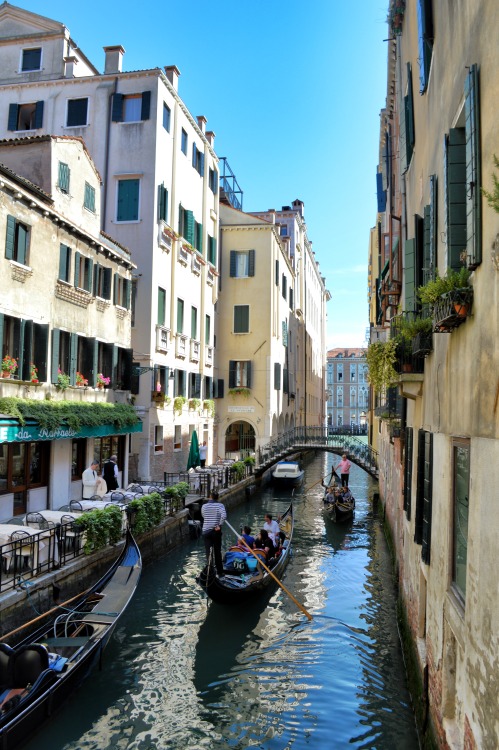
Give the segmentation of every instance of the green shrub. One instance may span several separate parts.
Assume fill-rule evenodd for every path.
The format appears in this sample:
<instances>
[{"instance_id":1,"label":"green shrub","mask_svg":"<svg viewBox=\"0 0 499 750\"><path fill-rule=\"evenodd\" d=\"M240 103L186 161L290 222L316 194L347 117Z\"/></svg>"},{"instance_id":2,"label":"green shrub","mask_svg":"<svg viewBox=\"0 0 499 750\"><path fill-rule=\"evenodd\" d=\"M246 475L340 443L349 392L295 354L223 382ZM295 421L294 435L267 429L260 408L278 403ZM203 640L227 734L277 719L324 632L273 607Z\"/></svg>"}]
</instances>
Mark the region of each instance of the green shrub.
<instances>
[{"instance_id":1,"label":"green shrub","mask_svg":"<svg viewBox=\"0 0 499 750\"><path fill-rule=\"evenodd\" d=\"M245 476L245 466L244 462L240 461L235 461L230 467L231 472L236 475L236 480L238 481L242 480Z\"/></svg>"},{"instance_id":2,"label":"green shrub","mask_svg":"<svg viewBox=\"0 0 499 750\"><path fill-rule=\"evenodd\" d=\"M122 510L117 506L111 505L105 508L89 511L84 513L75 520L75 525L80 533L85 533L85 541L83 550L86 555L90 554L109 545L116 544L122 537L122 520L123 522Z\"/></svg>"},{"instance_id":3,"label":"green shrub","mask_svg":"<svg viewBox=\"0 0 499 750\"><path fill-rule=\"evenodd\" d=\"M143 533L158 525L165 515L163 499L159 493L153 493L146 495L134 499L128 504L128 508L135 512L132 524L132 531L138 534Z\"/></svg>"}]
</instances>

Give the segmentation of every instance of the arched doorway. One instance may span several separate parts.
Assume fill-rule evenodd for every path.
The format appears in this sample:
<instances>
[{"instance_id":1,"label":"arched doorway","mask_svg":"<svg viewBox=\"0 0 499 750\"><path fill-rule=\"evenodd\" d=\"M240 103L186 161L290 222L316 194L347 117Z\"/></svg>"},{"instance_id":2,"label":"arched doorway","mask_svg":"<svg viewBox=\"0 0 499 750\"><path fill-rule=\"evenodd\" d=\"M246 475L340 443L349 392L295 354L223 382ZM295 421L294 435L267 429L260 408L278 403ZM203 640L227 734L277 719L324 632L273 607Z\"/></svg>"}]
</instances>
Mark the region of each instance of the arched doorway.
<instances>
[{"instance_id":1,"label":"arched doorway","mask_svg":"<svg viewBox=\"0 0 499 750\"><path fill-rule=\"evenodd\" d=\"M227 428L225 436L225 455L229 457L237 457L241 460L255 452L255 430L251 424L243 420L229 424Z\"/></svg>"}]
</instances>

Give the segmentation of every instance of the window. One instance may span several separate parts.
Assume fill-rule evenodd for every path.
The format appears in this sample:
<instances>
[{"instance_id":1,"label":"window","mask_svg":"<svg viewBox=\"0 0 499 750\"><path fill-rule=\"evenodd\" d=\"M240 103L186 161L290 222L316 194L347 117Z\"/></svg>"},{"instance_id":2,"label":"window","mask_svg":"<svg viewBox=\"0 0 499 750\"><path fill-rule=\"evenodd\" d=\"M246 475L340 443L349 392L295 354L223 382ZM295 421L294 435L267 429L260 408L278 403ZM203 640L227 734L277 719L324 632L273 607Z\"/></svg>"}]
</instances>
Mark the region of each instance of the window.
<instances>
[{"instance_id":1,"label":"window","mask_svg":"<svg viewBox=\"0 0 499 750\"><path fill-rule=\"evenodd\" d=\"M343 407L343 387L341 386L337 386L337 406L341 408Z\"/></svg>"},{"instance_id":2,"label":"window","mask_svg":"<svg viewBox=\"0 0 499 750\"><path fill-rule=\"evenodd\" d=\"M62 191L60 192L69 193L70 181L70 170L69 166L65 163L59 161L58 170L58 188Z\"/></svg>"},{"instance_id":3,"label":"window","mask_svg":"<svg viewBox=\"0 0 499 750\"><path fill-rule=\"evenodd\" d=\"M181 425L175 425L174 428L174 450L181 450L182 448L182 444Z\"/></svg>"},{"instance_id":4,"label":"window","mask_svg":"<svg viewBox=\"0 0 499 750\"><path fill-rule=\"evenodd\" d=\"M415 516L415 532L414 541L422 546L421 556L424 563L430 564L431 533L432 501L433 434L419 429L418 438L417 479L417 486Z\"/></svg>"},{"instance_id":5,"label":"window","mask_svg":"<svg viewBox=\"0 0 499 750\"><path fill-rule=\"evenodd\" d=\"M292 288L290 286L289 293L289 306L292 311L294 308L294 293Z\"/></svg>"},{"instance_id":6,"label":"window","mask_svg":"<svg viewBox=\"0 0 499 750\"><path fill-rule=\"evenodd\" d=\"M28 265L29 259L30 227L18 221L12 216L8 214L7 219L5 254L6 259L15 261L23 265Z\"/></svg>"},{"instance_id":7,"label":"window","mask_svg":"<svg viewBox=\"0 0 499 750\"><path fill-rule=\"evenodd\" d=\"M197 341L198 335L198 311L196 307L192 306L191 309L191 338Z\"/></svg>"},{"instance_id":8,"label":"window","mask_svg":"<svg viewBox=\"0 0 499 750\"><path fill-rule=\"evenodd\" d=\"M149 119L150 113L150 105L151 91L141 93L125 95L121 94L114 94L112 108L112 121L117 122L138 122Z\"/></svg>"},{"instance_id":9,"label":"window","mask_svg":"<svg viewBox=\"0 0 499 750\"><path fill-rule=\"evenodd\" d=\"M433 25L432 0L418 0L417 10L418 30L418 57L420 72L419 71L420 85L420 94L424 93L427 87L428 83L433 46Z\"/></svg>"},{"instance_id":10,"label":"window","mask_svg":"<svg viewBox=\"0 0 499 750\"><path fill-rule=\"evenodd\" d=\"M9 355L17 360L18 368L14 377L21 380L31 381L31 363L34 363L38 370L38 382L45 382L47 378L48 324L36 324L32 320L13 317L0 313L0 350L1 356Z\"/></svg>"},{"instance_id":11,"label":"window","mask_svg":"<svg viewBox=\"0 0 499 750\"><path fill-rule=\"evenodd\" d=\"M251 388L251 361L229 361L229 388L242 387Z\"/></svg>"},{"instance_id":12,"label":"window","mask_svg":"<svg viewBox=\"0 0 499 750\"><path fill-rule=\"evenodd\" d=\"M183 334L184 328L184 302L181 298L177 298L177 322L176 333Z\"/></svg>"},{"instance_id":13,"label":"window","mask_svg":"<svg viewBox=\"0 0 499 750\"><path fill-rule=\"evenodd\" d=\"M158 301L157 324L163 327L165 324L166 302L166 291L162 288L158 286Z\"/></svg>"},{"instance_id":14,"label":"window","mask_svg":"<svg viewBox=\"0 0 499 750\"><path fill-rule=\"evenodd\" d=\"M200 176L204 176L204 153L200 151L195 143L193 143L192 152L192 164Z\"/></svg>"},{"instance_id":15,"label":"window","mask_svg":"<svg viewBox=\"0 0 499 750\"><path fill-rule=\"evenodd\" d=\"M169 106L165 103L163 103L163 125L164 129L168 132L170 132L171 120L171 111Z\"/></svg>"},{"instance_id":16,"label":"window","mask_svg":"<svg viewBox=\"0 0 499 750\"><path fill-rule=\"evenodd\" d=\"M203 226L201 223L195 222L195 227L194 246L197 251L202 254L203 246Z\"/></svg>"},{"instance_id":17,"label":"window","mask_svg":"<svg viewBox=\"0 0 499 750\"><path fill-rule=\"evenodd\" d=\"M198 373L189 373L189 379L188 398L194 398L201 399L201 375Z\"/></svg>"},{"instance_id":18,"label":"window","mask_svg":"<svg viewBox=\"0 0 499 750\"><path fill-rule=\"evenodd\" d=\"M80 98L78 99L69 99L67 103L67 114L66 125L67 127L86 126L88 123L88 98Z\"/></svg>"},{"instance_id":19,"label":"window","mask_svg":"<svg viewBox=\"0 0 499 750\"><path fill-rule=\"evenodd\" d=\"M286 225L280 225L280 230L279 228L280 234L280 236L287 236L288 232L287 227Z\"/></svg>"},{"instance_id":20,"label":"window","mask_svg":"<svg viewBox=\"0 0 499 750\"><path fill-rule=\"evenodd\" d=\"M186 239L189 244L194 245L195 241L195 221L193 212L184 208L180 203L179 210L179 234Z\"/></svg>"},{"instance_id":21,"label":"window","mask_svg":"<svg viewBox=\"0 0 499 750\"><path fill-rule=\"evenodd\" d=\"M214 266L216 266L217 260L217 248L216 239L208 234L208 262Z\"/></svg>"},{"instance_id":22,"label":"window","mask_svg":"<svg viewBox=\"0 0 499 750\"><path fill-rule=\"evenodd\" d=\"M154 428L154 452L163 452L164 443L163 434L163 425L156 425Z\"/></svg>"},{"instance_id":23,"label":"window","mask_svg":"<svg viewBox=\"0 0 499 750\"><path fill-rule=\"evenodd\" d=\"M350 406L356 406L357 393L355 387L351 387L350 390Z\"/></svg>"},{"instance_id":24,"label":"window","mask_svg":"<svg viewBox=\"0 0 499 750\"><path fill-rule=\"evenodd\" d=\"M230 276L233 277L243 278L255 275L255 250L243 251L230 250Z\"/></svg>"},{"instance_id":25,"label":"window","mask_svg":"<svg viewBox=\"0 0 499 750\"><path fill-rule=\"evenodd\" d=\"M73 481L81 479L82 474L86 467L86 439L74 439L72 442L71 478Z\"/></svg>"},{"instance_id":26,"label":"window","mask_svg":"<svg viewBox=\"0 0 499 750\"><path fill-rule=\"evenodd\" d=\"M350 369L350 378L352 382L356 380L356 366L353 364L351 364Z\"/></svg>"},{"instance_id":27,"label":"window","mask_svg":"<svg viewBox=\"0 0 499 750\"><path fill-rule=\"evenodd\" d=\"M137 177L132 179L124 179L118 180L117 211L117 216L116 220L119 222L132 221L138 221L139 217L140 180Z\"/></svg>"},{"instance_id":28,"label":"window","mask_svg":"<svg viewBox=\"0 0 499 750\"><path fill-rule=\"evenodd\" d=\"M26 512L26 490L33 487L45 486L48 482L48 468L50 464L50 442L45 440L40 442L12 443L4 443L0 445L0 494L11 492L21 495L19 503L14 502L14 516Z\"/></svg>"},{"instance_id":29,"label":"window","mask_svg":"<svg viewBox=\"0 0 499 750\"><path fill-rule=\"evenodd\" d=\"M84 195L84 208L95 214L95 188L89 184L90 183L85 182Z\"/></svg>"},{"instance_id":30,"label":"window","mask_svg":"<svg viewBox=\"0 0 499 750\"><path fill-rule=\"evenodd\" d=\"M412 490L412 472L413 450L413 427L406 427L406 445L405 454L404 477L404 494L403 492L404 501L403 505L407 520L410 520L411 516Z\"/></svg>"},{"instance_id":31,"label":"window","mask_svg":"<svg viewBox=\"0 0 499 750\"><path fill-rule=\"evenodd\" d=\"M287 297L287 278L283 273L282 275L282 281L281 290L282 296L286 301Z\"/></svg>"},{"instance_id":32,"label":"window","mask_svg":"<svg viewBox=\"0 0 499 750\"><path fill-rule=\"evenodd\" d=\"M130 308L130 289L131 285L130 280L120 276L119 274L115 273L114 278L114 304L123 308L128 309Z\"/></svg>"},{"instance_id":33,"label":"window","mask_svg":"<svg viewBox=\"0 0 499 750\"><path fill-rule=\"evenodd\" d=\"M209 315L205 315L205 341L206 345L210 345L211 333L211 319Z\"/></svg>"},{"instance_id":34,"label":"window","mask_svg":"<svg viewBox=\"0 0 499 750\"><path fill-rule=\"evenodd\" d=\"M280 390L281 388L281 364L279 363L274 363L274 389L276 390Z\"/></svg>"},{"instance_id":35,"label":"window","mask_svg":"<svg viewBox=\"0 0 499 750\"><path fill-rule=\"evenodd\" d=\"M71 256L72 252L70 247L60 243L60 250L59 273L58 278L65 282L70 283L71 262Z\"/></svg>"},{"instance_id":36,"label":"window","mask_svg":"<svg viewBox=\"0 0 499 750\"><path fill-rule=\"evenodd\" d=\"M74 287L81 289L91 293L92 287L93 260L80 254L79 252L75 252L75 264Z\"/></svg>"},{"instance_id":37,"label":"window","mask_svg":"<svg viewBox=\"0 0 499 750\"><path fill-rule=\"evenodd\" d=\"M13 131L18 131L38 129L42 127L44 102L40 101L35 103L19 104L13 103L9 105L8 130Z\"/></svg>"},{"instance_id":38,"label":"window","mask_svg":"<svg viewBox=\"0 0 499 750\"><path fill-rule=\"evenodd\" d=\"M469 500L470 474L470 446L468 441L459 441L455 440L453 446L453 539L452 562L452 584L460 598L464 601L466 597L467 554L468 538Z\"/></svg>"},{"instance_id":39,"label":"window","mask_svg":"<svg viewBox=\"0 0 499 750\"><path fill-rule=\"evenodd\" d=\"M104 462L112 455L117 455L118 459L118 467L124 466L124 459L126 448L126 436L111 436L109 437L96 437L94 440L94 447L93 454L97 459L100 465L103 466Z\"/></svg>"},{"instance_id":40,"label":"window","mask_svg":"<svg viewBox=\"0 0 499 750\"><path fill-rule=\"evenodd\" d=\"M108 267L101 266L97 262L94 266L94 296L107 300L111 300L111 291L112 269Z\"/></svg>"},{"instance_id":41,"label":"window","mask_svg":"<svg viewBox=\"0 0 499 750\"><path fill-rule=\"evenodd\" d=\"M214 169L210 168L209 171L209 187L215 196L216 195L218 191L218 172Z\"/></svg>"},{"instance_id":42,"label":"window","mask_svg":"<svg viewBox=\"0 0 499 750\"><path fill-rule=\"evenodd\" d=\"M343 416L340 414L338 414L337 417L337 426L341 427L342 425L343 427Z\"/></svg>"},{"instance_id":43,"label":"window","mask_svg":"<svg viewBox=\"0 0 499 750\"><path fill-rule=\"evenodd\" d=\"M343 379L343 364L337 364L337 379L340 383Z\"/></svg>"},{"instance_id":44,"label":"window","mask_svg":"<svg viewBox=\"0 0 499 750\"><path fill-rule=\"evenodd\" d=\"M41 48L33 48L29 49L22 49L21 71L24 72L32 71L36 71L41 69L41 55L42 51Z\"/></svg>"},{"instance_id":45,"label":"window","mask_svg":"<svg viewBox=\"0 0 499 750\"><path fill-rule=\"evenodd\" d=\"M166 222L168 221L168 191L163 182L162 184L158 186L158 220Z\"/></svg>"},{"instance_id":46,"label":"window","mask_svg":"<svg viewBox=\"0 0 499 750\"><path fill-rule=\"evenodd\" d=\"M187 155L188 143L188 136L186 131L182 128L181 135L181 151L186 155Z\"/></svg>"},{"instance_id":47,"label":"window","mask_svg":"<svg viewBox=\"0 0 499 750\"><path fill-rule=\"evenodd\" d=\"M414 113L412 78L412 68L410 63L407 63L407 92L404 98L405 131L406 135L406 153L407 165L409 165L411 160L415 142Z\"/></svg>"},{"instance_id":48,"label":"window","mask_svg":"<svg viewBox=\"0 0 499 750\"><path fill-rule=\"evenodd\" d=\"M233 333L249 333L249 305L234 305L234 324Z\"/></svg>"},{"instance_id":49,"label":"window","mask_svg":"<svg viewBox=\"0 0 499 750\"><path fill-rule=\"evenodd\" d=\"M214 379L210 376L204 376L204 399L214 399Z\"/></svg>"}]
</instances>

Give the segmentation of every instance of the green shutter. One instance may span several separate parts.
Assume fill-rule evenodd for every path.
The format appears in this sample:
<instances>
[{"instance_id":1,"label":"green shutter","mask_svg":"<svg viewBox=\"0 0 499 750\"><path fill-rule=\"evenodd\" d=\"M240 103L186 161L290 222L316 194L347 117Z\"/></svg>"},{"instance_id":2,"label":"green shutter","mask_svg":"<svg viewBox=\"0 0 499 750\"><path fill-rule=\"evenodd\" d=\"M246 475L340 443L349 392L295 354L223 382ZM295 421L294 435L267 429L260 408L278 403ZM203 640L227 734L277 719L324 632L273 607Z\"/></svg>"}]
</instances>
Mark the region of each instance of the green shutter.
<instances>
[{"instance_id":1,"label":"green shutter","mask_svg":"<svg viewBox=\"0 0 499 750\"><path fill-rule=\"evenodd\" d=\"M8 126L8 131L17 131L18 113L18 106L16 103L12 103L9 105Z\"/></svg>"},{"instance_id":2,"label":"green shutter","mask_svg":"<svg viewBox=\"0 0 499 750\"><path fill-rule=\"evenodd\" d=\"M467 256L468 266L474 270L482 261L481 202L481 174L480 153L479 84L478 69L477 65L471 65L465 83L466 172L467 222Z\"/></svg>"},{"instance_id":3,"label":"green shutter","mask_svg":"<svg viewBox=\"0 0 499 750\"><path fill-rule=\"evenodd\" d=\"M237 258L236 251L232 250L230 252L230 277L236 277L237 267L236 269Z\"/></svg>"},{"instance_id":4,"label":"green shutter","mask_svg":"<svg viewBox=\"0 0 499 750\"><path fill-rule=\"evenodd\" d=\"M431 266L431 213L430 206L426 205L424 208L423 229L423 266L425 279L428 280L433 278Z\"/></svg>"},{"instance_id":5,"label":"green shutter","mask_svg":"<svg viewBox=\"0 0 499 750\"><path fill-rule=\"evenodd\" d=\"M194 216L193 212L189 210L185 210L185 217L186 221L185 234L184 236L188 243L194 246L195 240L195 223Z\"/></svg>"},{"instance_id":6,"label":"green shutter","mask_svg":"<svg viewBox=\"0 0 499 750\"><path fill-rule=\"evenodd\" d=\"M166 222L168 221L168 191L163 184L158 186L158 216L159 220Z\"/></svg>"},{"instance_id":7,"label":"green shutter","mask_svg":"<svg viewBox=\"0 0 499 750\"><path fill-rule=\"evenodd\" d=\"M117 305L118 303L119 278L119 274L115 272L114 276L113 293L113 304Z\"/></svg>"},{"instance_id":8,"label":"green shutter","mask_svg":"<svg viewBox=\"0 0 499 750\"><path fill-rule=\"evenodd\" d=\"M412 69L410 63L407 63L407 94L404 98L405 126L406 138L406 151L407 165L409 165L411 160L415 141L414 116L413 88L412 85Z\"/></svg>"},{"instance_id":9,"label":"green shutter","mask_svg":"<svg viewBox=\"0 0 499 750\"><path fill-rule=\"evenodd\" d=\"M28 265L28 254L29 232L28 228L22 224L18 222L17 225L17 262L23 265Z\"/></svg>"},{"instance_id":10,"label":"green shutter","mask_svg":"<svg viewBox=\"0 0 499 750\"><path fill-rule=\"evenodd\" d=\"M251 379L252 371L252 365L251 361L246 362L247 382L246 384L249 389L252 385L252 377Z\"/></svg>"},{"instance_id":11,"label":"green shutter","mask_svg":"<svg viewBox=\"0 0 499 750\"><path fill-rule=\"evenodd\" d=\"M6 249L5 254L7 259L13 259L14 255L15 239L15 232L16 222L14 217L8 214L7 218L6 241Z\"/></svg>"},{"instance_id":12,"label":"green shutter","mask_svg":"<svg viewBox=\"0 0 499 750\"><path fill-rule=\"evenodd\" d=\"M176 332L183 335L184 319L184 301L178 298L177 301L177 323Z\"/></svg>"},{"instance_id":13,"label":"green shutter","mask_svg":"<svg viewBox=\"0 0 499 750\"><path fill-rule=\"evenodd\" d=\"M209 315L205 315L205 341L206 345L210 345L211 329L211 319Z\"/></svg>"},{"instance_id":14,"label":"green shutter","mask_svg":"<svg viewBox=\"0 0 499 750\"><path fill-rule=\"evenodd\" d=\"M70 381L72 386L76 385L76 374L78 363L78 334L73 332L70 335L70 358L69 369Z\"/></svg>"},{"instance_id":15,"label":"green shutter","mask_svg":"<svg viewBox=\"0 0 499 750\"><path fill-rule=\"evenodd\" d=\"M110 301L111 295L111 287L112 273L112 269L107 267L103 269L104 278L103 276L103 291L102 289L103 298Z\"/></svg>"},{"instance_id":16,"label":"green shutter","mask_svg":"<svg viewBox=\"0 0 499 750\"><path fill-rule=\"evenodd\" d=\"M404 307L405 311L411 311L416 309L415 280L415 239L410 239L405 241L404 250L404 282L405 288L404 293L405 299L405 303Z\"/></svg>"},{"instance_id":17,"label":"green shutter","mask_svg":"<svg viewBox=\"0 0 499 750\"><path fill-rule=\"evenodd\" d=\"M95 338L93 341L92 354L92 366L90 375L89 380L89 387L96 387L97 383L98 365L99 343Z\"/></svg>"},{"instance_id":18,"label":"green shutter","mask_svg":"<svg viewBox=\"0 0 499 750\"><path fill-rule=\"evenodd\" d=\"M110 387L115 388L118 381L118 361L119 349L116 345L112 345L112 359L111 376L111 380Z\"/></svg>"},{"instance_id":19,"label":"green shutter","mask_svg":"<svg viewBox=\"0 0 499 750\"><path fill-rule=\"evenodd\" d=\"M465 130L461 128L455 128L450 130L444 142L445 153L444 166L445 172L446 224L448 264L451 269L458 270L462 267L461 254L466 248L466 148Z\"/></svg>"},{"instance_id":20,"label":"green shutter","mask_svg":"<svg viewBox=\"0 0 499 750\"><path fill-rule=\"evenodd\" d=\"M255 251L256 250L253 249L249 250L248 269L248 276L253 277L255 274Z\"/></svg>"},{"instance_id":21,"label":"green shutter","mask_svg":"<svg viewBox=\"0 0 499 750\"><path fill-rule=\"evenodd\" d=\"M274 389L276 390L280 390L281 388L281 364L279 363L274 363Z\"/></svg>"},{"instance_id":22,"label":"green shutter","mask_svg":"<svg viewBox=\"0 0 499 750\"><path fill-rule=\"evenodd\" d=\"M43 123L43 119L44 101L38 101L35 108L34 129L38 129L42 128Z\"/></svg>"},{"instance_id":23,"label":"green shutter","mask_svg":"<svg viewBox=\"0 0 499 750\"><path fill-rule=\"evenodd\" d=\"M140 183L139 179L127 179L118 181L118 194L117 221L136 221L139 217L139 187Z\"/></svg>"},{"instance_id":24,"label":"green shutter","mask_svg":"<svg viewBox=\"0 0 499 750\"><path fill-rule=\"evenodd\" d=\"M59 356L60 346L60 333L61 333L59 329L53 329L52 332L51 362L51 383L58 383Z\"/></svg>"},{"instance_id":25,"label":"green shutter","mask_svg":"<svg viewBox=\"0 0 499 750\"><path fill-rule=\"evenodd\" d=\"M195 340L197 340L197 308L193 307L191 307L191 338Z\"/></svg>"},{"instance_id":26,"label":"green shutter","mask_svg":"<svg viewBox=\"0 0 499 750\"><path fill-rule=\"evenodd\" d=\"M81 255L78 251L76 252L75 253L75 266L74 281L74 285L77 289L79 287L80 281L79 275L80 273L80 259Z\"/></svg>"},{"instance_id":27,"label":"green shutter","mask_svg":"<svg viewBox=\"0 0 499 750\"><path fill-rule=\"evenodd\" d=\"M48 346L48 338L49 328L48 324L37 324L35 323L33 327L33 348L32 359L38 370L38 378L40 382L47 382L47 368Z\"/></svg>"},{"instance_id":28,"label":"green shutter","mask_svg":"<svg viewBox=\"0 0 499 750\"><path fill-rule=\"evenodd\" d=\"M166 299L166 291L158 286L158 305L157 324L164 327L165 321Z\"/></svg>"},{"instance_id":29,"label":"green shutter","mask_svg":"<svg viewBox=\"0 0 499 750\"><path fill-rule=\"evenodd\" d=\"M70 249L65 245L61 243L60 246L60 251L59 274L59 279L67 282L69 278L69 267Z\"/></svg>"},{"instance_id":30,"label":"green shutter","mask_svg":"<svg viewBox=\"0 0 499 750\"><path fill-rule=\"evenodd\" d=\"M430 193L429 216L429 251L428 266L432 278L434 278L434 270L436 266L437 252L437 175L430 175Z\"/></svg>"},{"instance_id":31,"label":"green shutter","mask_svg":"<svg viewBox=\"0 0 499 750\"><path fill-rule=\"evenodd\" d=\"M62 192L69 193L70 181L70 169L68 165L62 162L59 162L58 187Z\"/></svg>"}]
</instances>

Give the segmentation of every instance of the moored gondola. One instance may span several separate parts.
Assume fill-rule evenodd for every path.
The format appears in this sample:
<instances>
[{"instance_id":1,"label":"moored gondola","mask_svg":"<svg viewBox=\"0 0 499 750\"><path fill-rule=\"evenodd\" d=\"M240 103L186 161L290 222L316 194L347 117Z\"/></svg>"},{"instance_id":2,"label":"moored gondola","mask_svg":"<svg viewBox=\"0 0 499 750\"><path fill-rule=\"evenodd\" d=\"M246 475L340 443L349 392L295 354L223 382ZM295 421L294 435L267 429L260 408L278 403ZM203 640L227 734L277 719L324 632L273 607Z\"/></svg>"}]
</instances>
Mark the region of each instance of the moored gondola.
<instances>
[{"instance_id":1,"label":"moored gondola","mask_svg":"<svg viewBox=\"0 0 499 750\"><path fill-rule=\"evenodd\" d=\"M13 647L0 642L0 745L3 750L13 750L27 740L78 686L101 656L103 650L110 638L120 616L127 606L137 587L142 567L140 551L131 533L128 529L125 544L120 555L103 577L87 591L62 605L37 618L45 623Z\"/></svg>"},{"instance_id":2,"label":"moored gondola","mask_svg":"<svg viewBox=\"0 0 499 750\"><path fill-rule=\"evenodd\" d=\"M278 521L280 529L285 533L285 539L281 554L273 561L265 562L271 573L266 570L253 556L249 551L246 555L242 555L238 561L241 567L237 569L228 566L228 558L227 553L224 559L224 574L221 578L216 575L213 567L207 565L198 576L197 581L211 599L217 603L226 604L238 604L263 593L275 587L277 583L273 577L280 579L290 559L294 522L293 507L291 504Z\"/></svg>"}]
</instances>

